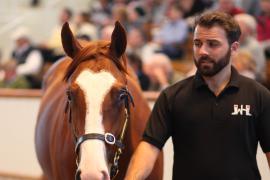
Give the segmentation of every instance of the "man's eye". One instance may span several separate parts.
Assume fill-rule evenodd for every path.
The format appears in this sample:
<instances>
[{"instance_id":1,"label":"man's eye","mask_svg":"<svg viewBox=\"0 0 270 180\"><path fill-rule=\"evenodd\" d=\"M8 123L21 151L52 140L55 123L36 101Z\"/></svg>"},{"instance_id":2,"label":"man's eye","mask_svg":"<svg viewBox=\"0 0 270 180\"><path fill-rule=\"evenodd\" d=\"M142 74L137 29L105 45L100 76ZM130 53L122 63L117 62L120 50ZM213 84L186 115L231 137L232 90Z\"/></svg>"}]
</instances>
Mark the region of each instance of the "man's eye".
<instances>
[{"instance_id":1,"label":"man's eye","mask_svg":"<svg viewBox=\"0 0 270 180\"><path fill-rule=\"evenodd\" d=\"M217 47L219 44L220 43L214 42L209 42L209 46L212 47Z\"/></svg>"},{"instance_id":2,"label":"man's eye","mask_svg":"<svg viewBox=\"0 0 270 180\"><path fill-rule=\"evenodd\" d=\"M199 47L201 46L201 43L199 42L194 42L194 46Z\"/></svg>"}]
</instances>

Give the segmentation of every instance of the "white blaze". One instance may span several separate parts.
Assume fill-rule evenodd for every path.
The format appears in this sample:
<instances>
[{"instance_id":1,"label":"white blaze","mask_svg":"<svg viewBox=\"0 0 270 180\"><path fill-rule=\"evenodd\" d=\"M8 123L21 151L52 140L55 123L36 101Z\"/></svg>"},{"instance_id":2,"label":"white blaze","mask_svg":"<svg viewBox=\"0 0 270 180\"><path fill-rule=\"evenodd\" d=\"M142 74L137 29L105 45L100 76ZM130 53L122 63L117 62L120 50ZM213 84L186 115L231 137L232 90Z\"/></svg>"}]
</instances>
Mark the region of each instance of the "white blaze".
<instances>
[{"instance_id":1,"label":"white blaze","mask_svg":"<svg viewBox=\"0 0 270 180\"><path fill-rule=\"evenodd\" d=\"M92 71L88 70L83 70L77 78L76 82L80 87L84 93L85 97L86 105L87 111L86 109L85 129L85 133L97 133L104 134L104 128L102 122L102 104L106 95L109 91L116 80L112 75L113 74L103 71L96 73ZM103 141L97 140L88 140L81 144L81 160L79 166L80 171L81 169L82 175L89 177L100 175L96 174L102 171L108 173L108 170L106 160L106 156L105 145Z\"/></svg>"}]
</instances>

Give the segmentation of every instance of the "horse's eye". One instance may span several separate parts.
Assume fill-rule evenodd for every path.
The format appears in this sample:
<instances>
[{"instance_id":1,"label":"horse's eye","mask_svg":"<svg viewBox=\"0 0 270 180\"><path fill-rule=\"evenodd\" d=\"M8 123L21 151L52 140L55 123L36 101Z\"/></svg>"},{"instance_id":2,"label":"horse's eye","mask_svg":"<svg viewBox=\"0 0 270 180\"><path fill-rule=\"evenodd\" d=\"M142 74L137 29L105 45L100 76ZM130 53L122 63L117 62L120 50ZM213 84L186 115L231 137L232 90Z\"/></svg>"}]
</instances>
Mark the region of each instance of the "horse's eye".
<instances>
[{"instance_id":1,"label":"horse's eye","mask_svg":"<svg viewBox=\"0 0 270 180\"><path fill-rule=\"evenodd\" d=\"M120 89L119 94L119 98L122 102L126 100L128 93L127 95L127 91L125 87L124 87Z\"/></svg>"}]
</instances>

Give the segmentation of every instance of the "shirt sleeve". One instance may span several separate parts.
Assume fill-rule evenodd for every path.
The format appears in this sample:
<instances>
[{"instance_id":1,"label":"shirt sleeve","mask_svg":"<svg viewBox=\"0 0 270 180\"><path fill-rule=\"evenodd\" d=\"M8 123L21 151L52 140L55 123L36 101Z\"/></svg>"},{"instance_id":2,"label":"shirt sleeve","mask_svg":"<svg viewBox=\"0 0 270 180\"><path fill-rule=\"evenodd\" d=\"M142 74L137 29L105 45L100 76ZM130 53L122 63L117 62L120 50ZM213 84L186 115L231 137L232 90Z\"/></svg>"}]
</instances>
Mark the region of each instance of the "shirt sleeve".
<instances>
[{"instance_id":1,"label":"shirt sleeve","mask_svg":"<svg viewBox=\"0 0 270 180\"><path fill-rule=\"evenodd\" d=\"M37 74L40 70L42 66L43 60L42 56L40 52L36 50L33 50L28 56L25 63L23 64L18 65L17 70L16 68L16 73L19 75L26 75Z\"/></svg>"},{"instance_id":2,"label":"shirt sleeve","mask_svg":"<svg viewBox=\"0 0 270 180\"><path fill-rule=\"evenodd\" d=\"M164 145L167 140L171 135L171 119L170 115L171 115L169 108L168 100L165 93L163 91L155 103L155 104L152 112L148 121L145 131L143 135L143 141L145 141L151 144L160 149L162 149Z\"/></svg>"},{"instance_id":3,"label":"shirt sleeve","mask_svg":"<svg viewBox=\"0 0 270 180\"><path fill-rule=\"evenodd\" d=\"M262 110L259 117L258 135L260 144L262 149L265 153L270 152L270 93L269 91L265 89L262 96Z\"/></svg>"}]
</instances>

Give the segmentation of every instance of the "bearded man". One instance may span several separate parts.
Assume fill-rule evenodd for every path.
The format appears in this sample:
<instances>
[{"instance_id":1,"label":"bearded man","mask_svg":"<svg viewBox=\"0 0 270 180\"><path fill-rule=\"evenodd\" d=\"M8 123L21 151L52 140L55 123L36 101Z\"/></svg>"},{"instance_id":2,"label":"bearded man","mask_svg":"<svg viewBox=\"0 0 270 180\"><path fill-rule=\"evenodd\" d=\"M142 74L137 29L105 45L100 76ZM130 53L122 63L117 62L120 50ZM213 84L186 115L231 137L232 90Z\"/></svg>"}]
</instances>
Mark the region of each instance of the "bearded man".
<instances>
[{"instance_id":1,"label":"bearded man","mask_svg":"<svg viewBox=\"0 0 270 180\"><path fill-rule=\"evenodd\" d=\"M151 171L160 151L169 137L172 137L174 149L173 180L260 180L261 178L256 160L257 147L259 142L270 165L270 92L264 87L255 81L242 76L231 66L231 57L237 50L239 46L239 38L241 34L239 26L231 16L220 12L208 12L198 17L195 24L193 44L194 61L197 68L196 74L165 89L160 95L156 102L144 133L142 140L133 156L126 176L126 180L137 180L146 179Z\"/></svg>"}]
</instances>

